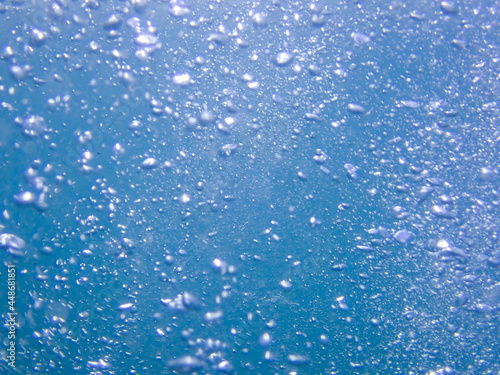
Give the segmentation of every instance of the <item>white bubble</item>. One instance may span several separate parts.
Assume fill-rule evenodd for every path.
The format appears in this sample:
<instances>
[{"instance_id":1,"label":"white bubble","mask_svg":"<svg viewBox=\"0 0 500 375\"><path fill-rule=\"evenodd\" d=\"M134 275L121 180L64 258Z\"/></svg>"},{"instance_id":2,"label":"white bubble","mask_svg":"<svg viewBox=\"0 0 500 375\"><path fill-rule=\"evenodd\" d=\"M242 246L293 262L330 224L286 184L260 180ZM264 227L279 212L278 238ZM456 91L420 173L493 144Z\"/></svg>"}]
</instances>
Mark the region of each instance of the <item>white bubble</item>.
<instances>
[{"instance_id":1,"label":"white bubble","mask_svg":"<svg viewBox=\"0 0 500 375\"><path fill-rule=\"evenodd\" d=\"M13 234L6 233L2 233L1 235L0 233L0 247L6 247L19 250L25 247L26 243L24 240L17 236Z\"/></svg>"},{"instance_id":2,"label":"white bubble","mask_svg":"<svg viewBox=\"0 0 500 375\"><path fill-rule=\"evenodd\" d=\"M189 74L187 73L181 73L173 76L172 80L174 84L181 86L186 86L190 84L191 83L191 79Z\"/></svg>"},{"instance_id":3,"label":"white bubble","mask_svg":"<svg viewBox=\"0 0 500 375\"><path fill-rule=\"evenodd\" d=\"M365 44L370 42L371 40L372 39L368 36L362 33L357 32L353 32L351 35L351 36L355 42L355 43L360 44Z\"/></svg>"},{"instance_id":4,"label":"white bubble","mask_svg":"<svg viewBox=\"0 0 500 375\"><path fill-rule=\"evenodd\" d=\"M181 1L173 1L170 5L169 12L172 16L177 17L182 17L186 16L190 13L190 9Z\"/></svg>"},{"instance_id":5,"label":"white bubble","mask_svg":"<svg viewBox=\"0 0 500 375\"><path fill-rule=\"evenodd\" d=\"M292 283L288 280L283 280L279 283L281 287L281 288L287 291L291 289L292 287Z\"/></svg>"},{"instance_id":6,"label":"white bubble","mask_svg":"<svg viewBox=\"0 0 500 375\"><path fill-rule=\"evenodd\" d=\"M272 338L270 334L266 332L267 333L262 334L259 339L259 345L264 347L270 345L272 341Z\"/></svg>"},{"instance_id":7,"label":"white bubble","mask_svg":"<svg viewBox=\"0 0 500 375\"><path fill-rule=\"evenodd\" d=\"M347 107L348 110L353 113L358 114L364 114L366 111L364 107L358 104L354 103L349 103Z\"/></svg>"},{"instance_id":8,"label":"white bubble","mask_svg":"<svg viewBox=\"0 0 500 375\"><path fill-rule=\"evenodd\" d=\"M286 65L292 61L293 57L293 55L287 52L281 52L276 55L275 62L278 66L282 66Z\"/></svg>"},{"instance_id":9,"label":"white bubble","mask_svg":"<svg viewBox=\"0 0 500 375\"><path fill-rule=\"evenodd\" d=\"M394 234L394 238L399 242L403 244L405 244L409 242L413 237L413 233L404 229L398 231Z\"/></svg>"},{"instance_id":10,"label":"white bubble","mask_svg":"<svg viewBox=\"0 0 500 375\"><path fill-rule=\"evenodd\" d=\"M154 35L148 34L140 34L136 37L135 41L138 45L145 46L151 46L155 45L158 41L158 37Z\"/></svg>"},{"instance_id":11,"label":"white bubble","mask_svg":"<svg viewBox=\"0 0 500 375\"><path fill-rule=\"evenodd\" d=\"M22 205L25 205L33 203L35 201L36 197L34 194L28 191L24 191L14 196L14 200L18 203Z\"/></svg>"},{"instance_id":12,"label":"white bubble","mask_svg":"<svg viewBox=\"0 0 500 375\"><path fill-rule=\"evenodd\" d=\"M126 303L121 305L118 308L118 310L123 311L131 309L134 306L133 303Z\"/></svg>"},{"instance_id":13,"label":"white bubble","mask_svg":"<svg viewBox=\"0 0 500 375\"><path fill-rule=\"evenodd\" d=\"M295 354L291 354L287 356L287 359L289 363L295 366L302 366L306 365L310 363L310 359L307 356L303 355Z\"/></svg>"},{"instance_id":14,"label":"white bubble","mask_svg":"<svg viewBox=\"0 0 500 375\"><path fill-rule=\"evenodd\" d=\"M141 164L141 168L144 169L153 169L157 167L158 165L158 161L154 158L146 158Z\"/></svg>"}]
</instances>

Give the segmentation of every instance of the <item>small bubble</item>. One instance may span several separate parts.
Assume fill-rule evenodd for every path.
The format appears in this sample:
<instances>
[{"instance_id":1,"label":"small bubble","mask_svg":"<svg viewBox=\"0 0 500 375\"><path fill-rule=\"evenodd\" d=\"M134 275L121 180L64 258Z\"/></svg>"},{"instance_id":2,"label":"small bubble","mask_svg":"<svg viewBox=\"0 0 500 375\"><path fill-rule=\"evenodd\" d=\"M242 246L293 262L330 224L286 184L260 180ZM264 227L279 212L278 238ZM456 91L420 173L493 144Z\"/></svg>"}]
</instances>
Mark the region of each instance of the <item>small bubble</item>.
<instances>
[{"instance_id":1,"label":"small bubble","mask_svg":"<svg viewBox=\"0 0 500 375\"><path fill-rule=\"evenodd\" d=\"M140 167L143 169L148 170L156 168L158 165L158 161L154 158L147 158L142 162Z\"/></svg>"},{"instance_id":2,"label":"small bubble","mask_svg":"<svg viewBox=\"0 0 500 375\"><path fill-rule=\"evenodd\" d=\"M191 79L189 74L187 73L182 73L174 75L172 79L173 83L179 86L186 86L190 84L191 83Z\"/></svg>"},{"instance_id":3,"label":"small bubble","mask_svg":"<svg viewBox=\"0 0 500 375\"><path fill-rule=\"evenodd\" d=\"M283 280L279 283L281 287L281 288L286 291L290 290L292 287L292 283L288 280Z\"/></svg>"},{"instance_id":4,"label":"small bubble","mask_svg":"<svg viewBox=\"0 0 500 375\"><path fill-rule=\"evenodd\" d=\"M27 205L32 203L36 200L36 196L32 193L28 191L27 191L14 195L14 200L21 205Z\"/></svg>"},{"instance_id":5,"label":"small bubble","mask_svg":"<svg viewBox=\"0 0 500 375\"><path fill-rule=\"evenodd\" d=\"M292 61L293 57L293 55L287 52L281 52L276 55L275 60L276 65L280 66L284 66L288 64Z\"/></svg>"}]
</instances>

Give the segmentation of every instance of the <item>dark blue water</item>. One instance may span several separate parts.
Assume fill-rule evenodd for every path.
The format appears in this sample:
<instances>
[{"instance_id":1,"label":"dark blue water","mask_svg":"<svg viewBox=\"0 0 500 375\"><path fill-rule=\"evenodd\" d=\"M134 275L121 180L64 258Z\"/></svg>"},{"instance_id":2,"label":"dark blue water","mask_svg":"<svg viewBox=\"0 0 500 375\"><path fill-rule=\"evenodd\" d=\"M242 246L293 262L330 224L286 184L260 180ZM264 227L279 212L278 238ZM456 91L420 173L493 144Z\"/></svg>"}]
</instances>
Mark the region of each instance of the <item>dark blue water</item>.
<instances>
[{"instance_id":1,"label":"dark blue water","mask_svg":"<svg viewBox=\"0 0 500 375\"><path fill-rule=\"evenodd\" d=\"M0 168L2 179L0 187L0 303L3 321L0 372L18 374L172 374L499 374L500 238L499 7L495 2L315 2L275 0L271 2L117 1L34 1L4 0L0 2ZM8 357L8 266L16 265L16 366Z\"/></svg>"}]
</instances>

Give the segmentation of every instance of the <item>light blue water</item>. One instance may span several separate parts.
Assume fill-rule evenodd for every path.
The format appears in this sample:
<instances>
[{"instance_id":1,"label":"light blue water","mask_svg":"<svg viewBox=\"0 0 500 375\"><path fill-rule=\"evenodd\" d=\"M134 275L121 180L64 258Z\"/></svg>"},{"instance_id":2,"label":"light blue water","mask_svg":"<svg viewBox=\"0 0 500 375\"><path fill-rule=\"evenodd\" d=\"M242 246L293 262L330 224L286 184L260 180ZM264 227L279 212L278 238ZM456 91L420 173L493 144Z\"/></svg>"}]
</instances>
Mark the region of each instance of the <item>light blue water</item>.
<instances>
[{"instance_id":1,"label":"light blue water","mask_svg":"<svg viewBox=\"0 0 500 375\"><path fill-rule=\"evenodd\" d=\"M2 180L0 187L0 303L3 319L7 320L7 265L16 264L17 357L15 369L8 365L7 323L2 331L0 371L21 374L166 374L182 372L204 374L499 374L500 251L499 246L499 68L498 6L494 1L464 2L249 2L143 1L30 2L0 1L0 164Z\"/></svg>"}]
</instances>

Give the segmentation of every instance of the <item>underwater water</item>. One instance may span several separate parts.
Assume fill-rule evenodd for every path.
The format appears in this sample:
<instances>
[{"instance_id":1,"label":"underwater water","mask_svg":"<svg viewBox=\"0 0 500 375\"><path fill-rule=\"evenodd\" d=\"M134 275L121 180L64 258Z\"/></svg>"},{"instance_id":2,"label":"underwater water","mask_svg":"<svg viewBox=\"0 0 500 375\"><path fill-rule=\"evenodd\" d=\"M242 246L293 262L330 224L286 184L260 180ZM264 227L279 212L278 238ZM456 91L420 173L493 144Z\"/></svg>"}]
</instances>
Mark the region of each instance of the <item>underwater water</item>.
<instances>
[{"instance_id":1,"label":"underwater water","mask_svg":"<svg viewBox=\"0 0 500 375\"><path fill-rule=\"evenodd\" d=\"M0 374L500 374L500 23L500 5L495 1L307 1L81 0L0 0L0 311L2 315Z\"/></svg>"}]
</instances>

